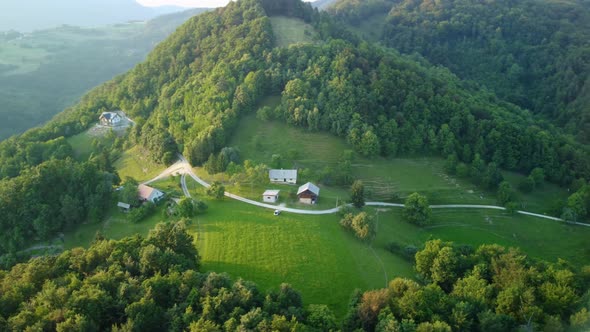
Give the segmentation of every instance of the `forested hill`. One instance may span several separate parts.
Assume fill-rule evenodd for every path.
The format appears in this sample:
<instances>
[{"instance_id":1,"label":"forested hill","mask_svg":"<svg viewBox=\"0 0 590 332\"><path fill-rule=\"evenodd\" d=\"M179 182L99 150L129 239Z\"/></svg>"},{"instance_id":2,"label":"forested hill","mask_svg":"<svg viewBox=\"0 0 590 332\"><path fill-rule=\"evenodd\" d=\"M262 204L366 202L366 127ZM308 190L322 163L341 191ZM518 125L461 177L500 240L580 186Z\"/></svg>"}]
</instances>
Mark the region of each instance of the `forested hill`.
<instances>
[{"instance_id":1,"label":"forested hill","mask_svg":"<svg viewBox=\"0 0 590 332\"><path fill-rule=\"evenodd\" d=\"M374 15L389 11L384 30L377 32L384 44L397 49L404 53L419 53L435 64L443 65L462 78L473 80L493 91L505 100L542 115L546 119L564 128L583 142L590 143L590 14L590 4L586 1L527 0L523 1L500 0L496 1L446 0L439 1L421 0L374 0L368 1L340 0L329 10L353 24L358 24Z\"/></svg>"},{"instance_id":2,"label":"forested hill","mask_svg":"<svg viewBox=\"0 0 590 332\"><path fill-rule=\"evenodd\" d=\"M180 151L195 165L201 164L225 146L228 138L239 123L240 116L253 110L264 96L282 95L281 105L264 115L315 131L325 131L346 138L357 151L365 156L436 155L452 158L473 166L475 178L490 178L489 187L497 186L496 177L483 174L496 174L499 167L527 173L540 167L550 181L567 185L577 179L590 178L590 154L586 148L535 121L529 113L486 92L471 88L445 69L418 62L394 51L359 40L341 26L334 23L330 15L313 9L310 4L295 0L240 0L220 9L192 18L152 52L146 61L127 73L90 92L78 105L59 115L47 125L0 143L0 209L7 212L0 221L0 253L15 250L23 246L26 238L46 238L65 225L62 215L75 205L70 194L75 192L81 175L76 172L55 172L55 181L64 184L58 191L37 192L43 171L60 167L53 159L72 158L72 149L64 138L79 133L93 124L103 110L124 109L137 123L125 142L146 147L153 160L170 163ZM76 210L80 218L70 224L101 216L95 207L110 199L103 187L117 182L112 173L112 156L105 148L82 167L95 179L76 199L84 202L84 208ZM305 21L315 28L318 37L311 43L277 47L269 16L280 14ZM584 218L590 209L590 190L581 192L580 218ZM92 194L92 187L104 195Z\"/></svg>"},{"instance_id":3,"label":"forested hill","mask_svg":"<svg viewBox=\"0 0 590 332\"><path fill-rule=\"evenodd\" d=\"M446 70L422 64L387 49L356 40L334 23L328 14L315 12L309 4L294 0L272 1L241 0L215 12L199 16L188 22L152 53L146 61L127 74L92 94L87 100L86 114L72 117L72 125L79 125L79 119L96 117L99 107L122 108L140 121L130 138L150 149L154 159L168 162L177 151L183 152L193 163L198 164L223 147L240 114L250 111L263 96L282 94L282 106L271 115L293 124L346 137L355 148L365 155L390 155L429 153L456 156L468 164L478 155L486 161L507 169L528 172L535 167L542 167L552 181L564 183L590 175L587 151L534 121L530 114L485 92L466 88L464 84ZM298 17L313 24L323 42L312 45L294 45L288 48L275 48L273 33L268 16L276 14Z\"/></svg>"}]
</instances>

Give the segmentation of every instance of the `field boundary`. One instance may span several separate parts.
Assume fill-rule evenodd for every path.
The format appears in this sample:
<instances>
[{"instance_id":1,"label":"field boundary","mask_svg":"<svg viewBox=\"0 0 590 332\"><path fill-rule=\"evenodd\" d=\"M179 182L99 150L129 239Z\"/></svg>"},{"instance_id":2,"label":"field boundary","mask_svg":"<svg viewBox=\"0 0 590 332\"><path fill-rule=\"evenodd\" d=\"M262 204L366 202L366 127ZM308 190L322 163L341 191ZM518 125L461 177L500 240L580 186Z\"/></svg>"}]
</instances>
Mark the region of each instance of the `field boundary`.
<instances>
[{"instance_id":1,"label":"field boundary","mask_svg":"<svg viewBox=\"0 0 590 332\"><path fill-rule=\"evenodd\" d=\"M348 204L325 210L305 210L273 205L259 202L226 192L225 196L248 204L264 208L299 214L317 215L332 214L339 212L343 207L352 205ZM211 186L195 174L192 167L186 159L181 155L179 155L179 161L170 167L148 183L156 179L160 179L169 175L174 171L188 175L194 180L206 188ZM450 205L431 205L430 208L435 209L489 209L506 211L505 207L490 205L448 204ZM581 226L590 227L590 224L570 221L555 217L519 210L514 213L545 219L562 222L569 224ZM405 208L404 204L397 203L377 202L366 202L366 206L394 207L399 208ZM184 193L189 192L186 188L186 181L182 182Z\"/></svg>"}]
</instances>

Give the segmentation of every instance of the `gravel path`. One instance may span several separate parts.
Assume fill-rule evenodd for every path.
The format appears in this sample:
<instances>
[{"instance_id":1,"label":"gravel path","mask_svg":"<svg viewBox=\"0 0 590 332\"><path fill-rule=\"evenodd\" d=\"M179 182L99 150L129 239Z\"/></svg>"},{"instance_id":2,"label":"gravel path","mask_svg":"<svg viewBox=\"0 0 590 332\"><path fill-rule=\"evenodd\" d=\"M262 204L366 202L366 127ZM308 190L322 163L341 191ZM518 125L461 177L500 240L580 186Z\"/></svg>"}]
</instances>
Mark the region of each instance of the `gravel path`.
<instances>
[{"instance_id":1,"label":"gravel path","mask_svg":"<svg viewBox=\"0 0 590 332\"><path fill-rule=\"evenodd\" d=\"M225 192L225 196L248 204L264 208L297 214L312 215L324 215L337 213L343 206L325 210L309 210L297 209L263 203ZM191 166L183 156L179 156L180 160L155 178L145 184L158 180L176 172L183 173L182 186L186 196L190 198L184 177L188 175L201 185L208 188L211 185L199 178L194 172ZM503 207L490 205L447 204L449 205L431 205L431 209L482 209L507 210ZM516 213L529 216L568 223L588 227L590 227L590 224L576 222L566 221L560 218L524 211L516 211ZM392 207L403 208L404 204L380 202L366 202L366 206Z\"/></svg>"}]
</instances>

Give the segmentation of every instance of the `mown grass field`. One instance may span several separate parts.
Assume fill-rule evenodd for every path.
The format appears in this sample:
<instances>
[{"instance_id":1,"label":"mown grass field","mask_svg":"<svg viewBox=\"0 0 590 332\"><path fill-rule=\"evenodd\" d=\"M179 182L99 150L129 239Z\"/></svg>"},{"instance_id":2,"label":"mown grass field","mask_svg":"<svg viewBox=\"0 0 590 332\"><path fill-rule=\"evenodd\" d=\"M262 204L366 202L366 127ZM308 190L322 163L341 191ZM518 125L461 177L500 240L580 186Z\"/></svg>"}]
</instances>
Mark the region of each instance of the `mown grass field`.
<instances>
[{"instance_id":1,"label":"mown grass field","mask_svg":"<svg viewBox=\"0 0 590 332\"><path fill-rule=\"evenodd\" d=\"M365 208L377 221L377 237L370 246L359 241L339 226L340 215L309 216L284 213L277 217L269 210L228 199L212 200L204 195L204 189L187 180L193 196L206 201L210 208L205 214L195 217L189 227L201 256L203 271L227 272L231 277L252 280L265 289L277 288L283 282L290 283L302 293L305 303L329 304L339 316L343 316L350 293L357 288L366 290L385 286L386 281L399 276L412 278L414 273L411 263L387 251L386 246L392 242L419 247L427 240L436 238L474 246L495 243L509 247L519 247L530 256L555 262L560 257L580 266L590 261L590 251L585 244L590 233L590 229L536 218L508 214L492 210L434 210L432 225L422 228L406 223L401 216L401 209ZM146 235L155 224L166 219L163 206L148 219L136 224L127 221L124 214L114 209L105 223L84 225L65 236L65 248L89 245L98 229L109 238L119 238L135 234ZM169 193L180 194L179 177L156 182L154 186Z\"/></svg>"},{"instance_id":2,"label":"mown grass field","mask_svg":"<svg viewBox=\"0 0 590 332\"><path fill-rule=\"evenodd\" d=\"M271 210L263 209L238 202L226 200L209 202L210 207L208 212L192 224L191 230L200 234L196 244L203 259L203 268L207 270L227 272L233 276L253 280L264 288L276 288L283 282L289 283L302 292L305 303L326 303L342 315L349 297L354 288L367 289L384 287L386 283L383 268L368 246L358 241L340 228L337 215L325 216L306 216L284 213L279 216L274 216ZM376 250L389 276L400 275L409 277L413 275L410 264L382 250Z\"/></svg>"},{"instance_id":3,"label":"mown grass field","mask_svg":"<svg viewBox=\"0 0 590 332\"><path fill-rule=\"evenodd\" d=\"M586 245L590 229L537 218L508 214L502 211L461 209L433 210L433 225L422 228L408 224L402 219L402 209L366 208L377 220L377 236L370 246L359 241L339 226L340 215L307 216L284 213L277 217L270 210L252 206L229 199L213 200L204 195L204 189L188 178L188 188L193 195L209 204L208 212L195 218L189 226L202 259L202 271L228 272L233 278L242 278L254 281L263 289L277 288L283 282L290 283L301 292L306 304L317 303L328 304L339 316L343 316L351 292L357 288L364 290L384 287L387 281L399 276L412 278L415 274L410 262L385 250L391 242L419 247L430 239L441 239L474 246L496 243L508 247L518 247L532 257L555 262L560 257L580 267L590 261L590 250ZM466 180L450 177L443 172L444 161L438 158L413 157L390 159L379 158L372 160L355 156L352 173L367 184L370 197L378 199L393 191L401 197L415 191L426 194L434 204L495 204L494 195L478 188ZM318 168L336 165L343 150L350 149L344 140L324 133L313 133L275 121L263 122L250 115L243 118L228 145L239 147L242 158L270 164L272 154L281 153L288 167ZM109 238L119 238L137 233L145 235L158 222L165 219L162 206L153 216L137 224L129 223L115 207L105 223L82 226L65 236L65 248L89 245L98 229ZM139 180L149 179L165 168L159 164L150 166L138 147L126 152L116 165L122 177L129 175ZM542 209L547 202L565 196L566 192L552 185L546 185L534 193L522 197L531 209ZM258 200L264 189L277 188L283 190L283 202L296 207L287 193L298 187L277 185L243 186L227 187L232 192ZM332 208L338 200L347 199L347 188L322 186L319 208ZM178 177L157 182L153 185L174 195L181 195ZM196 171L209 181L216 179L227 180L227 175L208 176L202 168ZM516 187L523 175L507 173L506 178ZM272 107L279 101L275 96L263 102Z\"/></svg>"},{"instance_id":4,"label":"mown grass field","mask_svg":"<svg viewBox=\"0 0 590 332\"><path fill-rule=\"evenodd\" d=\"M549 220L520 215L512 215L502 211L469 209L433 209L433 224L422 228L407 223L402 219L402 209L383 209L378 214L378 221L379 235L375 246L383 246L392 241L407 245L419 246L429 239L441 239L474 246L496 243L508 247L519 247L527 254L535 258L555 262L560 258L565 259L578 266L590 263L590 248L586 245L590 232L590 227L576 226Z\"/></svg>"},{"instance_id":5,"label":"mown grass field","mask_svg":"<svg viewBox=\"0 0 590 332\"><path fill-rule=\"evenodd\" d=\"M303 20L289 17L276 16L270 18L271 23L275 39L275 44L279 47L287 47L293 44L313 43L317 38L317 34L312 26L304 22Z\"/></svg>"}]
</instances>

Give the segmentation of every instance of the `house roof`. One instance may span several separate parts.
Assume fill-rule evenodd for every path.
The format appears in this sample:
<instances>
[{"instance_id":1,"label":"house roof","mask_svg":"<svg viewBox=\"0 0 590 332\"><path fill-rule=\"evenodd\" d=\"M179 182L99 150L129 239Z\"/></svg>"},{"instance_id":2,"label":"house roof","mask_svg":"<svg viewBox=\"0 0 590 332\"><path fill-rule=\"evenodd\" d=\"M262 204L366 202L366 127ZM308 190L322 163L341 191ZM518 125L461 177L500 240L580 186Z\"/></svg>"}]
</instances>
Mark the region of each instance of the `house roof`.
<instances>
[{"instance_id":1,"label":"house roof","mask_svg":"<svg viewBox=\"0 0 590 332\"><path fill-rule=\"evenodd\" d=\"M280 191L281 190L266 190L263 194L263 196L278 196Z\"/></svg>"},{"instance_id":2,"label":"house roof","mask_svg":"<svg viewBox=\"0 0 590 332\"><path fill-rule=\"evenodd\" d=\"M120 116L117 113L113 112L103 112L100 117L101 118L105 118L103 119L110 120Z\"/></svg>"},{"instance_id":3,"label":"house roof","mask_svg":"<svg viewBox=\"0 0 590 332\"><path fill-rule=\"evenodd\" d=\"M310 182L307 183L299 187L297 194L298 195L308 190L316 195L319 195L320 190L319 187L318 187Z\"/></svg>"},{"instance_id":4,"label":"house roof","mask_svg":"<svg viewBox=\"0 0 590 332\"><path fill-rule=\"evenodd\" d=\"M129 209L131 207L130 204L125 203L121 202L118 202L117 206L125 209Z\"/></svg>"},{"instance_id":5,"label":"house roof","mask_svg":"<svg viewBox=\"0 0 590 332\"><path fill-rule=\"evenodd\" d=\"M287 179L297 178L297 170L289 170L279 169L281 170L275 169L271 169L269 172L269 178L274 179L280 179L289 178Z\"/></svg>"},{"instance_id":6,"label":"house roof","mask_svg":"<svg viewBox=\"0 0 590 332\"><path fill-rule=\"evenodd\" d=\"M140 198L148 200L154 191L160 193L162 193L160 191L156 189L146 185L142 184L140 184L138 188L139 196Z\"/></svg>"}]
</instances>

